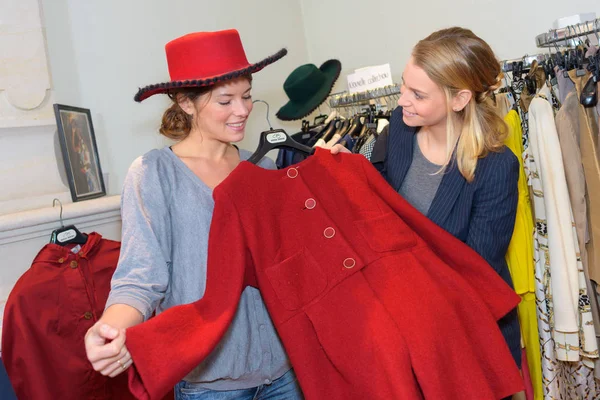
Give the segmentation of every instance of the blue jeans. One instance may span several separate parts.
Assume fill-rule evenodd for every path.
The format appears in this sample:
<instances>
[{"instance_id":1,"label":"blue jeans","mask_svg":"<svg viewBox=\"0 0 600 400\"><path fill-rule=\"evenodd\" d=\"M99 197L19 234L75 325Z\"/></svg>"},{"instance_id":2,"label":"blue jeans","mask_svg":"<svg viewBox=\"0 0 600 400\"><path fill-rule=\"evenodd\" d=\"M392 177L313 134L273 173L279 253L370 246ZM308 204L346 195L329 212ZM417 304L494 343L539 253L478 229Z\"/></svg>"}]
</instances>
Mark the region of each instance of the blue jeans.
<instances>
[{"instance_id":1,"label":"blue jeans","mask_svg":"<svg viewBox=\"0 0 600 400\"><path fill-rule=\"evenodd\" d=\"M199 384L182 381L175 386L175 400L303 400L303 396L299 384L292 369L270 384L261 385L257 387L246 389L223 391L218 391L202 388Z\"/></svg>"}]
</instances>

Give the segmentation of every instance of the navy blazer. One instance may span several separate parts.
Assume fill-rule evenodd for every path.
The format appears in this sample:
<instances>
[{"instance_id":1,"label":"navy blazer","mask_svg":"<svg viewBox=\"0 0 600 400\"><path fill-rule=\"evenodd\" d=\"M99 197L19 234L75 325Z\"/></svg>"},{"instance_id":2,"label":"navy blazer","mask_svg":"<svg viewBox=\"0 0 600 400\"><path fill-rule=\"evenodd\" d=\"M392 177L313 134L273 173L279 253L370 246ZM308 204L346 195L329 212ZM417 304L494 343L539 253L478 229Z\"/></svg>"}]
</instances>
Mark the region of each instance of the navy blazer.
<instances>
[{"instance_id":1,"label":"navy blazer","mask_svg":"<svg viewBox=\"0 0 600 400\"><path fill-rule=\"evenodd\" d=\"M478 160L474 180L469 184L460 173L455 163L451 163L445 172L427 215L435 223L468 245L484 258L499 275L513 288L512 281L505 258L514 228L518 198L519 161L506 146L502 152L492 152ZM417 128L408 126L403 122L402 107L396 107L391 116L386 152L373 152L379 156L370 160L389 183L398 192L412 162L413 152L413 141ZM500 326L518 365L520 366L520 333L515 311L500 322Z\"/></svg>"}]
</instances>

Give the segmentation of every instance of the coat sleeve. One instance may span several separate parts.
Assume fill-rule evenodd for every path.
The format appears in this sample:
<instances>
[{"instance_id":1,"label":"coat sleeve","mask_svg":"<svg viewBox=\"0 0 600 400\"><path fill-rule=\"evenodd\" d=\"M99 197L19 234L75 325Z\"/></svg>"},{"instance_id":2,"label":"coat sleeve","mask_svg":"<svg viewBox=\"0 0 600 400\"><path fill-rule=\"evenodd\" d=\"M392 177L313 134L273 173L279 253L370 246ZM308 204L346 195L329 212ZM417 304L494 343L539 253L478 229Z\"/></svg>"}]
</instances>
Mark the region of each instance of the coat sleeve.
<instances>
[{"instance_id":1,"label":"coat sleeve","mask_svg":"<svg viewBox=\"0 0 600 400\"><path fill-rule=\"evenodd\" d=\"M507 149L504 154L498 154L503 157L498 159L497 165L490 165L488 169L481 172L482 176L477 177L481 182L481 186L475 193L466 244L482 256L505 281L512 283L505 258L513 233L517 210L518 194L519 163L515 155Z\"/></svg>"},{"instance_id":2,"label":"coat sleeve","mask_svg":"<svg viewBox=\"0 0 600 400\"><path fill-rule=\"evenodd\" d=\"M413 207L392 188L369 162L363 156L359 161L362 165L367 180L373 191L398 215L407 223L416 234L420 236L441 259L460 274L479 294L482 300L497 320L501 318L514 308L520 301L519 297L489 266L484 259L468 246L438 226ZM494 293L494 296L489 296L489 293Z\"/></svg>"},{"instance_id":3,"label":"coat sleeve","mask_svg":"<svg viewBox=\"0 0 600 400\"><path fill-rule=\"evenodd\" d=\"M246 263L250 260L241 223L236 209L227 194L217 188L214 193L215 206L210 230L208 248L207 285L204 297L194 303L172 307L146 322L128 329L126 343L133 360L133 365L129 371L129 388L137 399L161 399L179 381L207 357L226 332L235 314L244 285Z\"/></svg>"}]
</instances>

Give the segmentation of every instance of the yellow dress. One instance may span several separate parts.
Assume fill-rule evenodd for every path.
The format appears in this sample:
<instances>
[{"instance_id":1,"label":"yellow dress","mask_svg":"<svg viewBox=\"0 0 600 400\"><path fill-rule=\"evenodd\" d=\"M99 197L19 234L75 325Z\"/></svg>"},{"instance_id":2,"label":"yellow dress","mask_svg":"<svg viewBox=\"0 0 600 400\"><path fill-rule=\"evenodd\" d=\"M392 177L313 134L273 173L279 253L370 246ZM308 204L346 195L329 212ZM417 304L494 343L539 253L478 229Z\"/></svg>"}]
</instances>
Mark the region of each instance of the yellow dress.
<instances>
[{"instance_id":1,"label":"yellow dress","mask_svg":"<svg viewBox=\"0 0 600 400\"><path fill-rule=\"evenodd\" d=\"M514 231L506 256L506 260L513 280L515 291L521 296L522 300L518 306L518 312L522 335L527 357L527 362L534 391L534 399L539 400L543 399L541 359L536 308L534 266L534 254L533 235L534 229L532 212L526 175L524 170L522 157L523 151L521 121L516 111L512 110L503 118L509 127L509 135L505 141L505 145L510 148L517 157L520 164L520 171L518 185L519 196Z\"/></svg>"}]
</instances>

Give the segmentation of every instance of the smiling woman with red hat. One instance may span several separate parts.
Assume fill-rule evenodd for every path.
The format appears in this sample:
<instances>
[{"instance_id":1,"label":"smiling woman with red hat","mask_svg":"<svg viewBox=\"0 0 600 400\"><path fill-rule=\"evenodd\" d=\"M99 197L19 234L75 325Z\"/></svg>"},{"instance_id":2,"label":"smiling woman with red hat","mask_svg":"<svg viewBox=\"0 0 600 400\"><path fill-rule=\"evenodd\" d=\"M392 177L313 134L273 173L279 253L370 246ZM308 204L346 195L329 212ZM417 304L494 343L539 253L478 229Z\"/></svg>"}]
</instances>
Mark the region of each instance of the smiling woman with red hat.
<instances>
[{"instance_id":1,"label":"smiling woman with red hat","mask_svg":"<svg viewBox=\"0 0 600 400\"><path fill-rule=\"evenodd\" d=\"M85 342L88 358L96 370L107 376L113 377L128 369L133 362L125 344L125 330L171 307L196 301L203 297L206 285L208 237L213 208L212 190L243 160L252 154L231 144L244 138L246 122L252 109L251 89L252 75L287 54L285 48L258 63L250 64L247 60L238 32L234 29L225 31L192 33L169 42L165 48L171 81L147 86L138 91L134 98L138 103L158 93L168 95L173 102L163 115L160 133L178 142L172 146L151 151L134 161L125 180L122 196L122 243L119 263L112 279L111 290L103 316L86 334ZM260 294L256 289L249 287L244 290L235 316L228 331L205 361L183 378L175 387L175 399L301 399L302 395L286 354L268 314ZM266 168L275 168L274 163L265 157L260 164Z\"/></svg>"}]
</instances>

